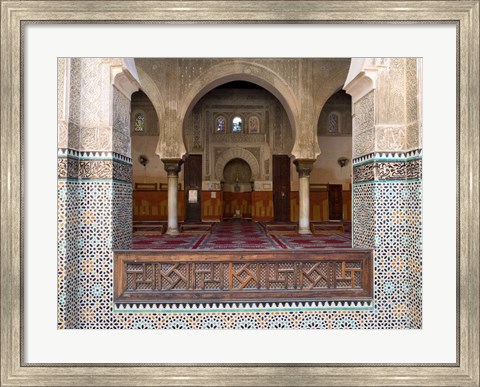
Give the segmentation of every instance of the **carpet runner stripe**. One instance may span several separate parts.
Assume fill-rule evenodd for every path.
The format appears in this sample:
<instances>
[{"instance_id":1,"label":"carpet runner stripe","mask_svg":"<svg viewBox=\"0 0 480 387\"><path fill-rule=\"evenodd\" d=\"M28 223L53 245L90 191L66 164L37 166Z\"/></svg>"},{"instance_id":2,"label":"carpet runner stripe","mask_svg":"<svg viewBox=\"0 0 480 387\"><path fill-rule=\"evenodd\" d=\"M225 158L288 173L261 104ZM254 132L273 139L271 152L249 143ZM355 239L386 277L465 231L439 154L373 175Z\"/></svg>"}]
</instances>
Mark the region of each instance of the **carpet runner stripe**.
<instances>
[{"instance_id":1,"label":"carpet runner stripe","mask_svg":"<svg viewBox=\"0 0 480 387\"><path fill-rule=\"evenodd\" d=\"M200 246L201 242L205 239L206 235L207 234L205 234L201 236L197 242L193 245L192 249L198 249L198 246Z\"/></svg>"},{"instance_id":2,"label":"carpet runner stripe","mask_svg":"<svg viewBox=\"0 0 480 387\"><path fill-rule=\"evenodd\" d=\"M274 235L270 235L271 238L283 249L288 249L288 246L286 245L281 241Z\"/></svg>"}]
</instances>

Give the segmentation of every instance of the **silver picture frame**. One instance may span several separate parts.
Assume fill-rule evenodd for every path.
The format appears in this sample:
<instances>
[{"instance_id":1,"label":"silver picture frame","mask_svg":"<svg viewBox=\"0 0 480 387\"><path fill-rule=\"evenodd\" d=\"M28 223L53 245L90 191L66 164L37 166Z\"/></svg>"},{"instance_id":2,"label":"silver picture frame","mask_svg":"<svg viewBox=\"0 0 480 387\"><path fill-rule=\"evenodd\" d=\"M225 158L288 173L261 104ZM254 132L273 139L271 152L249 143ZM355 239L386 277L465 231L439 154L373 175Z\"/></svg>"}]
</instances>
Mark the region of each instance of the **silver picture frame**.
<instances>
[{"instance_id":1,"label":"silver picture frame","mask_svg":"<svg viewBox=\"0 0 480 387\"><path fill-rule=\"evenodd\" d=\"M1 386L63 386L200 385L355 386L480 386L479 356L479 218L479 165L479 0L435 1L206 1L1 1L1 7L1 211ZM22 41L23 27L29 23L61 23L69 23L332 23L455 24L458 35L457 59L458 77L458 162L457 213L459 229L458 235L457 294L458 318L457 363L444 365L407 364L403 365L345 364L326 365L318 364L180 364L26 364L23 355L23 232L24 226L22 132Z\"/></svg>"}]
</instances>

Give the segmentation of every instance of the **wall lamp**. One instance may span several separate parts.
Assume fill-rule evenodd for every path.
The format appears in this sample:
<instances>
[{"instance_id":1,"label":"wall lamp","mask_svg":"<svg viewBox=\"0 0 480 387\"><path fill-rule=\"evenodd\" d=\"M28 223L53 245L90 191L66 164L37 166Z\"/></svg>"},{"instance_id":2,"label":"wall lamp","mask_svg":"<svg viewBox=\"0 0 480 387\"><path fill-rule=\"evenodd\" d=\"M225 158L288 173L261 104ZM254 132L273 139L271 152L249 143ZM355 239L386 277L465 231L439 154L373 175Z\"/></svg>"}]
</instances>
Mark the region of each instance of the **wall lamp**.
<instances>
[{"instance_id":1,"label":"wall lamp","mask_svg":"<svg viewBox=\"0 0 480 387\"><path fill-rule=\"evenodd\" d=\"M338 165L343 168L344 167L348 164L349 160L348 158L344 157L340 157L337 161Z\"/></svg>"}]
</instances>

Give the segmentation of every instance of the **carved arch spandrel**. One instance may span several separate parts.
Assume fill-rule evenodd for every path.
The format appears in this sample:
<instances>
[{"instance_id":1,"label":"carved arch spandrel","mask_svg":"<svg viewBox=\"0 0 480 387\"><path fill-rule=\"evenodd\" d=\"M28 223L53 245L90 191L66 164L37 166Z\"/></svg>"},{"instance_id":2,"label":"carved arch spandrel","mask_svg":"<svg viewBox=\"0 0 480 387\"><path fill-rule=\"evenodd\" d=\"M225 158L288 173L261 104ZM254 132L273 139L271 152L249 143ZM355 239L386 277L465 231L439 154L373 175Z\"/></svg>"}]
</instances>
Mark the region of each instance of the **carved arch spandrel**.
<instances>
[{"instance_id":1,"label":"carved arch spandrel","mask_svg":"<svg viewBox=\"0 0 480 387\"><path fill-rule=\"evenodd\" d=\"M298 99L294 92L285 80L277 73L265 66L243 60L237 60L215 65L213 66L196 78L191 84L188 91L183 97L179 107L179 115L183 120L202 97L211 90L225 83L239 80L254 83L262 87L268 91L278 99L287 113L294 136L295 134L297 118L299 113L298 103Z\"/></svg>"}]
</instances>

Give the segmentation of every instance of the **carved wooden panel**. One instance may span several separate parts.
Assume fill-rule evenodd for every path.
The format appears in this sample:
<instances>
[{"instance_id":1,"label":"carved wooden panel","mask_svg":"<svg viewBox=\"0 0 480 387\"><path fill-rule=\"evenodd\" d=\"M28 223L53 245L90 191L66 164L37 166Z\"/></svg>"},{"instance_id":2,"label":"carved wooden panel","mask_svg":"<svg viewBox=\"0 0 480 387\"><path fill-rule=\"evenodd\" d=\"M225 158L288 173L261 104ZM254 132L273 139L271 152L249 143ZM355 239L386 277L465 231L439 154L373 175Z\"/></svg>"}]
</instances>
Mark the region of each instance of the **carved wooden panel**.
<instances>
[{"instance_id":1,"label":"carved wooden panel","mask_svg":"<svg viewBox=\"0 0 480 387\"><path fill-rule=\"evenodd\" d=\"M185 161L184 177L185 193L185 203L186 207L185 222L197 222L201 221L201 197L202 175L202 155L189 155Z\"/></svg>"},{"instance_id":2,"label":"carved wooden panel","mask_svg":"<svg viewBox=\"0 0 480 387\"><path fill-rule=\"evenodd\" d=\"M273 180L273 191L274 217L276 222L290 222L290 166L291 162L289 156L285 155L274 155L272 160Z\"/></svg>"},{"instance_id":3,"label":"carved wooden panel","mask_svg":"<svg viewBox=\"0 0 480 387\"><path fill-rule=\"evenodd\" d=\"M329 220L343 220L343 193L341 184L328 184L328 196L329 216Z\"/></svg>"},{"instance_id":4,"label":"carved wooden panel","mask_svg":"<svg viewBox=\"0 0 480 387\"><path fill-rule=\"evenodd\" d=\"M115 302L192 302L233 301L250 300L254 301L269 300L308 300L331 299L345 300L370 299L373 293L372 254L371 250L349 249L347 250L328 250L284 252L272 251L218 251L168 251L119 251L115 252Z\"/></svg>"}]
</instances>

